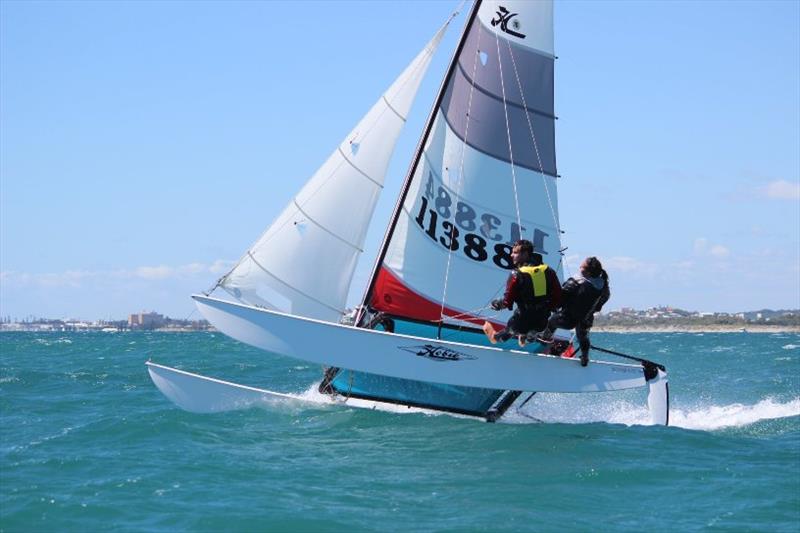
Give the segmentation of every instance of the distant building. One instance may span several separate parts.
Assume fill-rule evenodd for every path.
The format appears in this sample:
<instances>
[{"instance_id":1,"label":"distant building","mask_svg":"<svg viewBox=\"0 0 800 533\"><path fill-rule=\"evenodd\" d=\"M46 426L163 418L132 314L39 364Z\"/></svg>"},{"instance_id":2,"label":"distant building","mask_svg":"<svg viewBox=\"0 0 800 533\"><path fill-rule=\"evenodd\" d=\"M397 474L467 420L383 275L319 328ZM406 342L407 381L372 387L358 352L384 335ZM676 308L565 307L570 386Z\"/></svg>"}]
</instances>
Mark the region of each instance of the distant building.
<instances>
[{"instance_id":1,"label":"distant building","mask_svg":"<svg viewBox=\"0 0 800 533\"><path fill-rule=\"evenodd\" d=\"M131 329L154 329L164 325L164 319L163 315L153 312L139 312L141 313L129 315L128 324Z\"/></svg>"}]
</instances>

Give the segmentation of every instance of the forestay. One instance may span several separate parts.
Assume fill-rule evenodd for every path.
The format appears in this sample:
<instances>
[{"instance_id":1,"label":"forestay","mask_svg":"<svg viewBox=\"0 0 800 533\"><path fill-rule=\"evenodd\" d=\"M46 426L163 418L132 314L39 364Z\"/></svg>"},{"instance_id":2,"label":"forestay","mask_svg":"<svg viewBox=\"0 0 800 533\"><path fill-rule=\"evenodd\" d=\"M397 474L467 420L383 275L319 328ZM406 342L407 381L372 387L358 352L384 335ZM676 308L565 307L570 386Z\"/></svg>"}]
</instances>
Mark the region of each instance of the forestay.
<instances>
[{"instance_id":1,"label":"forestay","mask_svg":"<svg viewBox=\"0 0 800 533\"><path fill-rule=\"evenodd\" d=\"M218 284L239 301L301 316L337 322L343 311L355 267L364 243L367 228L383 185L388 164L422 79L450 21L448 21L380 98L272 224L229 273ZM307 264L308 250L313 250L314 257L325 257L325 268L297 268L301 264Z\"/></svg>"},{"instance_id":2,"label":"forestay","mask_svg":"<svg viewBox=\"0 0 800 533\"><path fill-rule=\"evenodd\" d=\"M511 268L511 244L522 237L531 240L546 262L561 275L560 232L557 207L553 93L553 28L551 2L502 1L481 3L469 22L462 46L443 88L443 92L406 183L365 298L371 308L396 316L431 322L445 321L483 323L478 314L497 293ZM501 315L496 320L502 323L506 317Z\"/></svg>"}]
</instances>

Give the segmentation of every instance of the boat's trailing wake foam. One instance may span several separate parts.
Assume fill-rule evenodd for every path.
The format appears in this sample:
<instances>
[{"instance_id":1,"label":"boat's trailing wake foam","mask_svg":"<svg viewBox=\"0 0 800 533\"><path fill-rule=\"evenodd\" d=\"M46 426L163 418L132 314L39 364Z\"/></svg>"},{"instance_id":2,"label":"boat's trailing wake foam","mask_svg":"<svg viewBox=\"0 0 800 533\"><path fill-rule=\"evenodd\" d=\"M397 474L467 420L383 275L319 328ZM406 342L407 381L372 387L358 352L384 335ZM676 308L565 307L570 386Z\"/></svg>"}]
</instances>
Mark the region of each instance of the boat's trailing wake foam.
<instances>
[{"instance_id":1,"label":"boat's trailing wake foam","mask_svg":"<svg viewBox=\"0 0 800 533\"><path fill-rule=\"evenodd\" d=\"M696 409L672 409L671 414L671 424L677 426L688 429L705 430L715 430L725 428L746 426L764 420L800 416L800 397L784 403L767 398L753 405L746 405L738 403L720 406L701 407Z\"/></svg>"},{"instance_id":2,"label":"boat's trailing wake foam","mask_svg":"<svg viewBox=\"0 0 800 533\"><path fill-rule=\"evenodd\" d=\"M555 423L584 423L603 422L630 425L651 425L650 414L647 409L638 402L622 400L601 403L587 400L570 395L540 394L524 408L523 412L509 412L503 420L512 423L526 423L534 419L544 422ZM688 429L710 431L735 427L742 427L764 420L800 416L800 397L786 402L781 402L769 397L749 405L739 403L682 408L674 405L670 410L670 426Z\"/></svg>"},{"instance_id":3,"label":"boat's trailing wake foam","mask_svg":"<svg viewBox=\"0 0 800 533\"><path fill-rule=\"evenodd\" d=\"M608 402L601 405L587 401L585 407L580 405L575 395L539 394L520 411L511 410L500 420L505 423L520 424L541 422L579 424L600 422L629 425L652 425L650 411L639 402L623 400ZM737 403L725 405L698 406L693 408L672 408L670 412L670 426L687 429L708 431L745 426L764 420L800 416L800 397L787 402L780 402L769 397L751 405ZM459 415L366 400L350 399L345 402L343 398L334 399L317 391L317 383L305 392L297 395L298 400L324 405L345 405L391 413L419 413L431 415L440 414L465 418Z\"/></svg>"}]
</instances>

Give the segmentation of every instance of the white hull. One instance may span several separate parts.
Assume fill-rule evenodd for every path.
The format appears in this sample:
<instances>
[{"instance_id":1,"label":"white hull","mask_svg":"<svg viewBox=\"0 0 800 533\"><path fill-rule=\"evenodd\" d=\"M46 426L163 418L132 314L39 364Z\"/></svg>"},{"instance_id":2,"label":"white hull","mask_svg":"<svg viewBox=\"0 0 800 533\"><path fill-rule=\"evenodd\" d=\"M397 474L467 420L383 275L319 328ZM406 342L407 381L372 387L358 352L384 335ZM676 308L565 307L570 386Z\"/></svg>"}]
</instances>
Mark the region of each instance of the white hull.
<instances>
[{"instance_id":1,"label":"white hull","mask_svg":"<svg viewBox=\"0 0 800 533\"><path fill-rule=\"evenodd\" d=\"M251 406L256 403L274 400L303 402L304 400L295 396L237 384L208 377L160 365L148 361L146 363L151 379L157 387L165 396L179 407L189 412L202 413L212 413L233 410Z\"/></svg>"},{"instance_id":2,"label":"white hull","mask_svg":"<svg viewBox=\"0 0 800 533\"><path fill-rule=\"evenodd\" d=\"M504 349L471 345L364 329L318 321L207 297L194 295L200 312L217 328L232 338L270 352L324 365L404 379L454 385L510 390L549 392L594 392L620 390L645 386L646 382L642 366L607 362L593 362L583 368L577 360Z\"/></svg>"},{"instance_id":3,"label":"white hull","mask_svg":"<svg viewBox=\"0 0 800 533\"><path fill-rule=\"evenodd\" d=\"M433 414L435 411L392 404L376 401L344 397L334 397L322 394L309 396L281 393L239 384L177 369L147 361L146 365L151 379L164 396L182 409L194 413L215 413L273 404L285 405L289 404L309 407L331 405L346 405L350 407L399 413L420 413ZM465 415L452 415L461 418L475 418Z\"/></svg>"}]
</instances>

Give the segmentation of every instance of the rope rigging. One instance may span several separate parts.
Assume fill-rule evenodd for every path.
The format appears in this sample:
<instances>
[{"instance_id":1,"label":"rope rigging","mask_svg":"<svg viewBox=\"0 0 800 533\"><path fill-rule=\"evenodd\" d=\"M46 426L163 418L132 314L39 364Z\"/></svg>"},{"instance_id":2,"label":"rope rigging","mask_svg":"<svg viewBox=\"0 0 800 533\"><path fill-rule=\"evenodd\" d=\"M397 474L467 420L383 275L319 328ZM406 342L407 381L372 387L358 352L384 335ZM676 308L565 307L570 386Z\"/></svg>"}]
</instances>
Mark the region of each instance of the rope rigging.
<instances>
[{"instance_id":1,"label":"rope rigging","mask_svg":"<svg viewBox=\"0 0 800 533\"><path fill-rule=\"evenodd\" d=\"M471 88L467 108L465 131L461 146L459 166L456 176L456 186L453 190L456 200L457 206L463 181L464 162L470 122L472 102L475 88L475 73L477 68L478 54L473 57ZM443 292L441 300L439 326L436 337L441 338L442 325L445 318L444 311L451 264L453 251L452 246L449 245L443 287ZM481 26L478 24L478 47L480 43L481 31ZM455 231L455 226L452 226L451 233L451 242L454 237ZM453 174L448 174L448 179L449 177Z\"/></svg>"},{"instance_id":2,"label":"rope rigging","mask_svg":"<svg viewBox=\"0 0 800 533\"><path fill-rule=\"evenodd\" d=\"M522 102L522 108L525 116L531 143L538 165L538 172L541 178L548 207L560 242L563 234L548 180L544 172L541 153L534 130L531 116L511 43L506 40L506 46L511 62L516 83ZM521 231L522 225L519 192L510 121L500 41L499 35L495 33L495 41L507 143L512 182L513 200L517 225ZM476 46L477 52L473 58L472 73L469 80L470 85L464 135L461 141L461 154L459 167L453 189L456 202L460 198L462 185L464 181L464 163L470 125L473 96L475 90L477 62L481 47L482 27L478 25L477 42ZM441 339L441 330L443 322L447 319L457 319L467 313L446 317L444 311L449 281L453 249L448 247L441 304L438 335ZM563 268L564 274L572 271L563 249L559 246L559 263L556 269ZM479 314L489 306L484 304L474 316L486 317Z\"/></svg>"}]
</instances>

